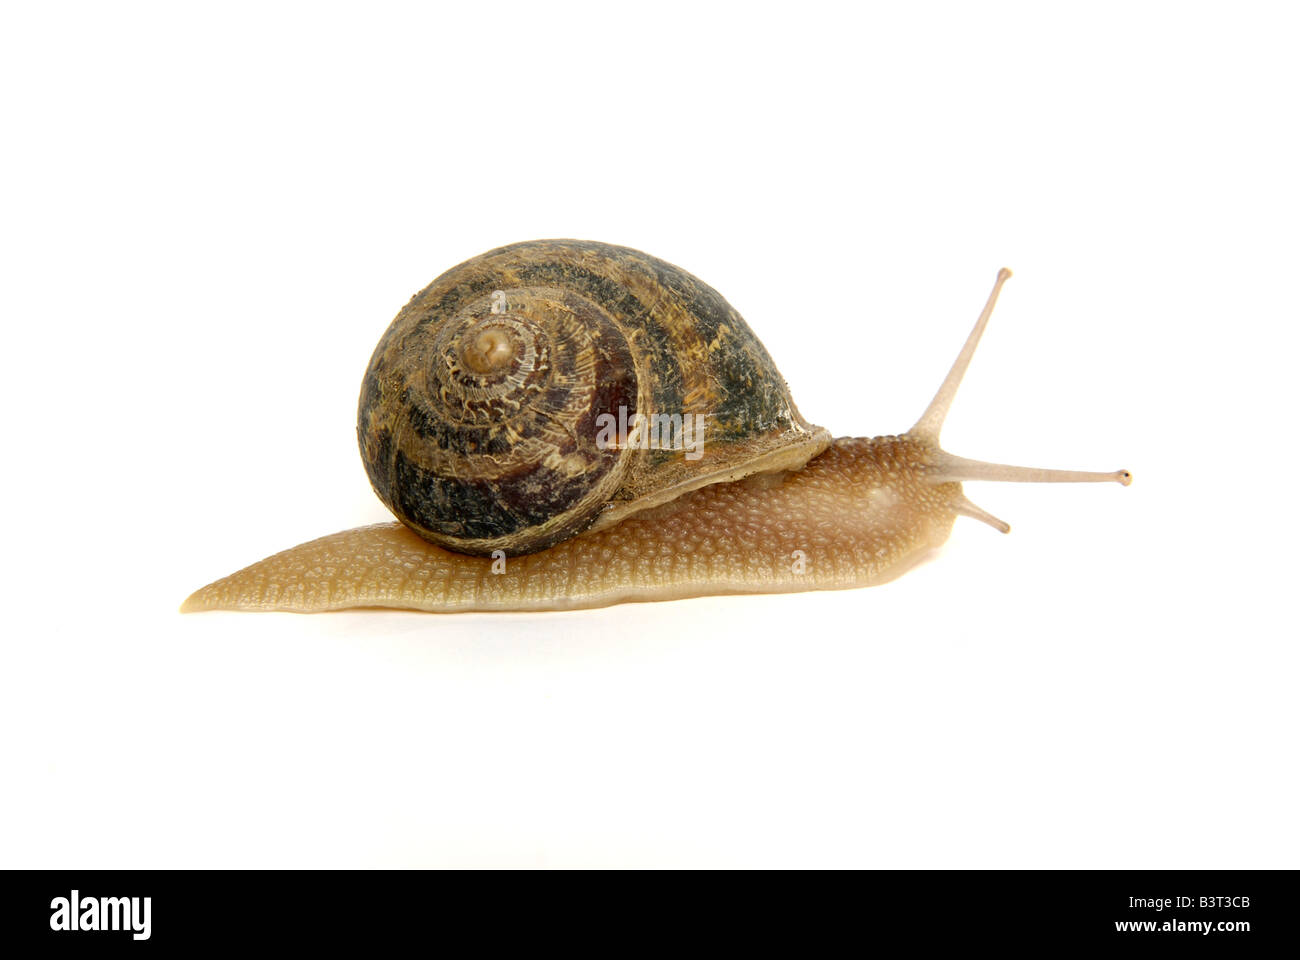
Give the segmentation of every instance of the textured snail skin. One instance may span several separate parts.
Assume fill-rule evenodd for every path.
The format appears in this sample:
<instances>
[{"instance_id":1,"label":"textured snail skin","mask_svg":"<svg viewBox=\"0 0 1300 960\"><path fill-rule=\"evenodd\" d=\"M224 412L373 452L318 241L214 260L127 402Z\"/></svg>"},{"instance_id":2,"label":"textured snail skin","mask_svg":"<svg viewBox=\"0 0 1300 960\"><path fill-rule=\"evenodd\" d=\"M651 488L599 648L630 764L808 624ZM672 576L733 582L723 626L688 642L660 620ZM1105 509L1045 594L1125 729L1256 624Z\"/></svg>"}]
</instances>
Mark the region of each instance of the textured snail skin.
<instances>
[{"instance_id":1,"label":"textured snail skin","mask_svg":"<svg viewBox=\"0 0 1300 960\"><path fill-rule=\"evenodd\" d=\"M559 610L723 594L772 593L863 587L891 580L914 566L947 539L963 499L959 482L930 482L926 443L906 436L839 440L802 470L698 488L667 504L632 515L611 527L571 538L538 553L506 559L504 572L493 574L493 560L450 552L427 542L396 522L344 531L286 550L195 592L181 610L241 610L319 612L352 607L387 607L436 612Z\"/></svg>"}]
</instances>

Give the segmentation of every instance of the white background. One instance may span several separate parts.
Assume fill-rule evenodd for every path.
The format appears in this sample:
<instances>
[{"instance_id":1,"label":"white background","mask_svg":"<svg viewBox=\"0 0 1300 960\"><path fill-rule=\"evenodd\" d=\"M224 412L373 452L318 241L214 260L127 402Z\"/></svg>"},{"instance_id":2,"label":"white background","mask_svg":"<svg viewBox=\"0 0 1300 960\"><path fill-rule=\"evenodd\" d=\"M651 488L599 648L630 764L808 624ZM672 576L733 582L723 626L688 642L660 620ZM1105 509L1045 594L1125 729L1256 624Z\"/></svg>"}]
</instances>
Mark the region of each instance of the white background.
<instances>
[{"instance_id":1,"label":"white background","mask_svg":"<svg viewBox=\"0 0 1300 960\"><path fill-rule=\"evenodd\" d=\"M0 28L4 403L5 616L0 671L0 867L440 866L1300 867L1294 495L1298 232L1295 15L1287 4L657 4L6 4ZM699 600L547 615L178 615L188 592L269 553L334 530L385 519L355 453L355 396L373 344L407 297L443 270L492 246L539 237L583 237L634 246L684 266L724 292L772 351L806 417L844 436L905 430L928 402L1003 264L1015 270L944 436L959 455L1040 465L1135 471L1133 487L968 484L970 498L1014 524L1010 537L963 519L940 558L889 586L838 593Z\"/></svg>"}]
</instances>

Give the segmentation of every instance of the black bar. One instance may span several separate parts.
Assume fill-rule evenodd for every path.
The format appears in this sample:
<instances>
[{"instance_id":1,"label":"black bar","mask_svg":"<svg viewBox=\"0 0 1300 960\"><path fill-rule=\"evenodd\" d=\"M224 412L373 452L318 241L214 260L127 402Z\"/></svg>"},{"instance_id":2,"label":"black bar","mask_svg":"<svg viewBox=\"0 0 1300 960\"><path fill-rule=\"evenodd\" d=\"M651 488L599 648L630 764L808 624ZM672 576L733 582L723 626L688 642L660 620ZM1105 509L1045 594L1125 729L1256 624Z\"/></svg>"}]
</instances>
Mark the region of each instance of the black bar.
<instances>
[{"instance_id":1,"label":"black bar","mask_svg":"<svg viewBox=\"0 0 1300 960\"><path fill-rule=\"evenodd\" d=\"M681 873L625 871L593 880L577 870L541 878L468 871L191 871L12 871L1 874L0 927L8 941L43 949L70 943L149 949L149 943L175 947L319 946L371 950L417 941L433 946L470 933L484 945L518 933L536 949L600 943L609 954L652 944L685 946L703 933L720 944L756 937L772 945L782 938L809 946L847 935L855 946L894 942L975 947L1017 946L1187 949L1206 945L1235 954L1296 944L1295 871L946 871ZM74 890L79 916L71 923Z\"/></svg>"}]
</instances>

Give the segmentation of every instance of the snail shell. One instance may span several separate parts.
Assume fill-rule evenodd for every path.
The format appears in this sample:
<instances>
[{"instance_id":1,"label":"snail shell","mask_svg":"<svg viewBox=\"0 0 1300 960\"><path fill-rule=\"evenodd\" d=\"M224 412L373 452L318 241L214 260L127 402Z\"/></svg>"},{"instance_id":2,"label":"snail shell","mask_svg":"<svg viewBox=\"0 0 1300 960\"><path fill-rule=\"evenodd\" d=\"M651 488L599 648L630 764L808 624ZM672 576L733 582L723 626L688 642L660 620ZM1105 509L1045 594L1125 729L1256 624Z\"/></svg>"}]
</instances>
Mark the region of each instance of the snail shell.
<instances>
[{"instance_id":1,"label":"snail shell","mask_svg":"<svg viewBox=\"0 0 1300 960\"><path fill-rule=\"evenodd\" d=\"M599 529L697 488L762 472L798 469L830 444L829 432L804 421L772 359L737 311L713 288L676 266L629 248L575 240L541 240L510 245L483 254L447 271L412 298L384 333L366 369L358 409L358 444L372 487L403 524L433 543L461 553L487 555L498 549L512 555L537 552L587 529ZM704 425L697 449L600 442L602 424L635 422L636 414Z\"/></svg>"}]
</instances>

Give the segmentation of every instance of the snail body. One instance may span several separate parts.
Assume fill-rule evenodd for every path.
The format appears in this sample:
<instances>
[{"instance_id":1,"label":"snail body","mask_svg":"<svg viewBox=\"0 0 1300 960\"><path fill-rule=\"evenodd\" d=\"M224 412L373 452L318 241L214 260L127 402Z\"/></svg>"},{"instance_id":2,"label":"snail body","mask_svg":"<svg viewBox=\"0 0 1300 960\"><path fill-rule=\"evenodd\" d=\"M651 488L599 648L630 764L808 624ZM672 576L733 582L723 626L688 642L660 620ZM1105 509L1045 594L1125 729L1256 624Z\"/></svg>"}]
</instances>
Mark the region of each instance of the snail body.
<instances>
[{"instance_id":1,"label":"snail body","mask_svg":"<svg viewBox=\"0 0 1300 960\"><path fill-rule=\"evenodd\" d=\"M284 551L195 592L181 610L234 609L312 612L354 607L389 607L443 612L570 609L705 595L786 592L871 586L901 576L946 541L957 516L971 516L1006 533L1010 527L965 499L962 480L1131 482L1127 470L1102 473L1014 467L958 458L939 447L939 430L1009 271L1002 270L972 333L930 406L909 432L895 436L840 440L803 420L771 358L738 313L717 292L682 269L625 247L557 239L518 244L488 252L444 273L410 301L385 332L366 370L358 410L358 446L375 491L401 521L343 531ZM678 431L667 443L645 443L647 427L659 422ZM630 438L620 429L629 419L640 427Z\"/></svg>"}]
</instances>

